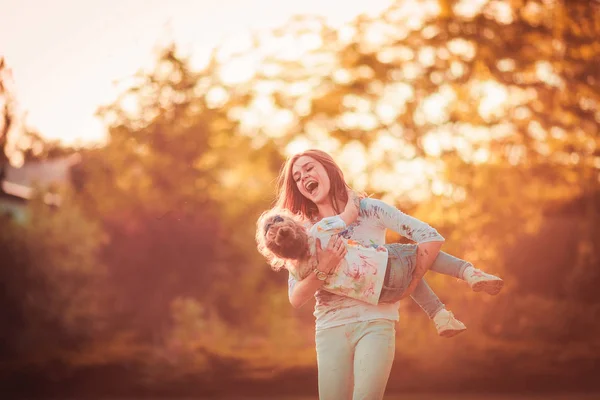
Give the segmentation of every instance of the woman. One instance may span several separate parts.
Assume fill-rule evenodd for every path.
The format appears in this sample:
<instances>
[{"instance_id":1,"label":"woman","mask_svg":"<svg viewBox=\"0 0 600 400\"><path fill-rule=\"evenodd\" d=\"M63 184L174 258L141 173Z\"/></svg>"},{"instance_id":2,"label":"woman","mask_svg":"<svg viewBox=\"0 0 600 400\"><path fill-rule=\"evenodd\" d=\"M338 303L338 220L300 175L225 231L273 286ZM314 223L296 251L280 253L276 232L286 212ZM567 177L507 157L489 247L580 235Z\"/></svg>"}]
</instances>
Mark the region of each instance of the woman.
<instances>
[{"instance_id":1,"label":"woman","mask_svg":"<svg viewBox=\"0 0 600 400\"><path fill-rule=\"evenodd\" d=\"M316 299L314 314L316 318L316 343L319 383L319 396L321 400L370 399L382 399L384 394L395 353L395 322L399 320L398 303L372 305L347 297L339 296L320 289L324 281L319 279L317 272L298 282L290 273L289 282L289 300L294 307L300 307L314 295ZM280 174L277 206L302 216L311 225L323 218L340 214L346 205L348 185L344 181L343 174L333 159L327 153L317 150L308 150L288 158ZM443 239L435 230L428 225L403 213L381 201L367 198L362 201L360 213L357 222L349 227L346 239L381 245L385 243L385 229L391 229L418 243L417 271L409 288L405 293L409 294L438 255ZM343 245L337 241L331 247L330 252L337 251Z\"/></svg>"}]
</instances>

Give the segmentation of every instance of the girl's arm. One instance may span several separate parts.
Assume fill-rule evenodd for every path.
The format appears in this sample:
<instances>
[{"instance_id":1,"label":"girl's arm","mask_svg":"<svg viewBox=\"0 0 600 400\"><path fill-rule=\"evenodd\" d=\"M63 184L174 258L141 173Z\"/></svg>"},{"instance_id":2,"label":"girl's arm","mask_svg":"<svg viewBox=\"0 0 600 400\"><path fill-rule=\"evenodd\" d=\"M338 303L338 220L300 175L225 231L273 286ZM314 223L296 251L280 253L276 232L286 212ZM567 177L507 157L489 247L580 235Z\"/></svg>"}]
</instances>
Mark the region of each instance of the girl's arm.
<instances>
[{"instance_id":1,"label":"girl's arm","mask_svg":"<svg viewBox=\"0 0 600 400\"><path fill-rule=\"evenodd\" d=\"M313 234L318 233L323 234L324 232L331 235L341 232L347 229L348 225L352 224L357 218L359 214L360 204L360 200L356 193L350 189L348 189L348 200L344 210L342 213L329 217L323 218L312 227L309 232Z\"/></svg>"},{"instance_id":2,"label":"girl's arm","mask_svg":"<svg viewBox=\"0 0 600 400\"><path fill-rule=\"evenodd\" d=\"M307 277L299 281L295 279L290 275L288 282L288 289L289 301L294 308L299 308L306 303L325 282L325 280L319 280L313 271ZM334 271L346 254L346 247L342 241L338 236L334 236L329 241L328 245L325 250L321 249L320 241L316 239L316 255L318 262L316 268L320 271L324 272L328 275Z\"/></svg>"}]
</instances>

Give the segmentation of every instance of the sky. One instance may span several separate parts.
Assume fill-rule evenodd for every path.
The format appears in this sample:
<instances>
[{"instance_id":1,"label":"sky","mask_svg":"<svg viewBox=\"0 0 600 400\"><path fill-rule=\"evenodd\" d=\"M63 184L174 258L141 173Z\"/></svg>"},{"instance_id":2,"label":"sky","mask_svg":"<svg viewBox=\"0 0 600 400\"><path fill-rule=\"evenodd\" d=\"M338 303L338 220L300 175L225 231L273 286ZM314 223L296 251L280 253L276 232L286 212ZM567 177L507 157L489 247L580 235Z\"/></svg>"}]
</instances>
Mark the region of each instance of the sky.
<instances>
[{"instance_id":1,"label":"sky","mask_svg":"<svg viewBox=\"0 0 600 400\"><path fill-rule=\"evenodd\" d=\"M48 139L57 139L66 144L86 144L103 141L104 128L94 114L99 106L111 103L118 94L114 81L125 79L139 70L153 65L158 47L172 39L194 60L201 60L207 52L226 37L242 34L248 30L282 26L289 17L299 14L313 14L325 16L334 24L349 20L362 13L376 14L390 4L392 0L345 0L342 8L339 1L311 0L294 1L278 0L221 0L217 1L197 0L53 0L0 0L0 53L12 71L13 85L21 111L26 113L26 123Z\"/></svg>"}]
</instances>

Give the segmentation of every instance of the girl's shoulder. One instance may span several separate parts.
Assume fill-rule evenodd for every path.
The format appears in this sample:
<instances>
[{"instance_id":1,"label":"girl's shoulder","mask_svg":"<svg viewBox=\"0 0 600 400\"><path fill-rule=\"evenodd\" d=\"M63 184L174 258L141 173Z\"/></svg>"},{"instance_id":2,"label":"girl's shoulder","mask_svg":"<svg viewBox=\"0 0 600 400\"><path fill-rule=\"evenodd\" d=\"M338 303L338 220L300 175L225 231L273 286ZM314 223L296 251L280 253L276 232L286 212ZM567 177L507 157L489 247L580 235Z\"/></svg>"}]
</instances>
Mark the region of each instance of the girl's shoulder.
<instances>
[{"instance_id":1,"label":"girl's shoulder","mask_svg":"<svg viewBox=\"0 0 600 400\"><path fill-rule=\"evenodd\" d=\"M302 219L300 222L300 223L307 231L311 229L314 224L318 222L318 220L314 221L312 221L309 219Z\"/></svg>"}]
</instances>

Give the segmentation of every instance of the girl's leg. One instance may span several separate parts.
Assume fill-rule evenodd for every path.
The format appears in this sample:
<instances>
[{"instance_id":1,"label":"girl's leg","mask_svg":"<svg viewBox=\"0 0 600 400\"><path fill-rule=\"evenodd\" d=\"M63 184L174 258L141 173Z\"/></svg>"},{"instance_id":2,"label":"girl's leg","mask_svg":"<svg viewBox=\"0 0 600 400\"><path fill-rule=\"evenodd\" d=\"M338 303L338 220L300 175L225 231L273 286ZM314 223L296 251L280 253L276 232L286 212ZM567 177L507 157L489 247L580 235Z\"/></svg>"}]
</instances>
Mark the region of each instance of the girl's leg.
<instances>
[{"instance_id":1,"label":"girl's leg","mask_svg":"<svg viewBox=\"0 0 600 400\"><path fill-rule=\"evenodd\" d=\"M318 370L318 387L320 400L352 400L353 372L352 367L354 346L346 335L347 328L356 324L348 324L321 330L317 330L315 335Z\"/></svg>"},{"instance_id":2,"label":"girl's leg","mask_svg":"<svg viewBox=\"0 0 600 400\"><path fill-rule=\"evenodd\" d=\"M446 310L445 306L425 281L424 279L421 279L410 297L423 309L430 319L432 319L439 335L447 338L452 337L466 330L466 326L460 321L455 318L452 312Z\"/></svg>"},{"instance_id":3,"label":"girl's leg","mask_svg":"<svg viewBox=\"0 0 600 400\"><path fill-rule=\"evenodd\" d=\"M380 303L393 303L399 300L406 289L411 279L416 260L416 245L390 244L385 245L388 251L388 263L381 294L379 300Z\"/></svg>"},{"instance_id":4,"label":"girl's leg","mask_svg":"<svg viewBox=\"0 0 600 400\"><path fill-rule=\"evenodd\" d=\"M388 250L388 255L391 261L395 263L396 268L402 268L401 274L405 275L404 268L409 268L411 276L416 265L417 245L411 244L402 244L395 243L384 245ZM453 256L441 250L433 263L430 269L435 272L463 279L464 272L467 267L472 267L471 263ZM393 276L399 276L398 269L390 271ZM403 264L401 267L398 266L398 260Z\"/></svg>"},{"instance_id":5,"label":"girl's leg","mask_svg":"<svg viewBox=\"0 0 600 400\"><path fill-rule=\"evenodd\" d=\"M474 268L472 264L466 261L453 256L444 252L440 252L438 256L432 265L431 270L440 273L458 278L466 281L475 292L483 291L491 295L495 295L499 293L503 287L504 283L502 279L494 275L489 274Z\"/></svg>"},{"instance_id":6,"label":"girl's leg","mask_svg":"<svg viewBox=\"0 0 600 400\"><path fill-rule=\"evenodd\" d=\"M398 301L411 281L416 262L416 245L392 244L385 245L388 250L389 262L383 289L380 298L380 302L388 303ZM438 297L422 278L417 285L411 296L416 303L425 311L429 318L433 318L439 311L445 307ZM470 265L462 260L444 253L443 255L440 253L432 265L436 267L436 272L452 274L457 274L462 272L464 264Z\"/></svg>"},{"instance_id":7,"label":"girl's leg","mask_svg":"<svg viewBox=\"0 0 600 400\"><path fill-rule=\"evenodd\" d=\"M441 310L445 308L445 306L438 297L429 286L424 279L421 279L410 297L420 306L430 319L431 319Z\"/></svg>"},{"instance_id":8,"label":"girl's leg","mask_svg":"<svg viewBox=\"0 0 600 400\"><path fill-rule=\"evenodd\" d=\"M445 252L440 251L437 257L434 261L430 269L435 272L455 277L456 278L464 280L464 272L467 267L472 267L472 264L466 261L453 256Z\"/></svg>"},{"instance_id":9,"label":"girl's leg","mask_svg":"<svg viewBox=\"0 0 600 400\"><path fill-rule=\"evenodd\" d=\"M388 246L389 261L386 278L380 299L384 302L398 301L411 281L416 261L416 245L385 245ZM425 281L421 278L410 296L434 322L439 335L449 337L456 335L466 329L463 323L454 318L453 314L445 309L445 306ZM438 263L437 269L447 272L462 273L463 267L463 261L451 256L438 257L434 263Z\"/></svg>"},{"instance_id":10,"label":"girl's leg","mask_svg":"<svg viewBox=\"0 0 600 400\"><path fill-rule=\"evenodd\" d=\"M393 362L395 353L395 321L379 319L377 320L362 322L351 332L351 336L355 344L354 363L354 381L353 400L379 400L383 399L384 394Z\"/></svg>"}]
</instances>

